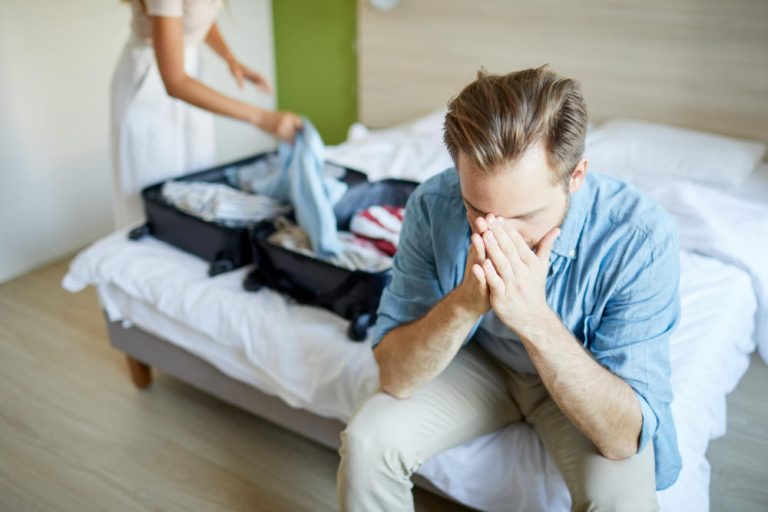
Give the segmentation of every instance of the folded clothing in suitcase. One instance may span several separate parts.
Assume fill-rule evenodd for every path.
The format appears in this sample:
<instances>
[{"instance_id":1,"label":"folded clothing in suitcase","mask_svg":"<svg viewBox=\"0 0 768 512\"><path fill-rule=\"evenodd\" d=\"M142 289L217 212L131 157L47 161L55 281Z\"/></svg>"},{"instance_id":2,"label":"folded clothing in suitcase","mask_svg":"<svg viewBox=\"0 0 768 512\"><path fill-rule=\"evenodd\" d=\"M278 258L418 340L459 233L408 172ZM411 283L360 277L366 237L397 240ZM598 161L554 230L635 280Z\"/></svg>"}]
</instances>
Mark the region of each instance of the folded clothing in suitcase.
<instances>
[{"instance_id":1,"label":"folded clothing in suitcase","mask_svg":"<svg viewBox=\"0 0 768 512\"><path fill-rule=\"evenodd\" d=\"M239 222L226 217L232 212L224 213L221 208L215 212L220 218L210 218L210 210L200 206L193 215L194 205L183 209L169 200L168 193L175 190L167 185L203 183L238 189L237 175L242 170L263 170L267 172L282 164L276 152L266 152L215 167L186 175L180 178L153 184L141 190L147 222L128 233L131 239L136 240L148 234L198 256L210 262L209 273L212 276L250 264L253 260L252 245L249 231L259 223ZM360 172L326 163L324 171L325 176L339 179L349 186L366 181L365 175Z\"/></svg>"},{"instance_id":2,"label":"folded clothing in suitcase","mask_svg":"<svg viewBox=\"0 0 768 512\"><path fill-rule=\"evenodd\" d=\"M276 222L268 222L256 227L252 232L253 253L256 265L243 282L247 290L258 290L264 285L292 296L299 302L325 308L351 321L348 333L350 340L361 341L366 338L368 328L374 323L381 295L391 276L391 268L376 271L352 270L336 265L325 260L271 243L270 238L276 231ZM352 218L357 212L375 206L404 207L409 196L419 184L415 182L395 179L388 179L375 182L361 182L351 186L333 208L339 231L349 231Z\"/></svg>"}]
</instances>

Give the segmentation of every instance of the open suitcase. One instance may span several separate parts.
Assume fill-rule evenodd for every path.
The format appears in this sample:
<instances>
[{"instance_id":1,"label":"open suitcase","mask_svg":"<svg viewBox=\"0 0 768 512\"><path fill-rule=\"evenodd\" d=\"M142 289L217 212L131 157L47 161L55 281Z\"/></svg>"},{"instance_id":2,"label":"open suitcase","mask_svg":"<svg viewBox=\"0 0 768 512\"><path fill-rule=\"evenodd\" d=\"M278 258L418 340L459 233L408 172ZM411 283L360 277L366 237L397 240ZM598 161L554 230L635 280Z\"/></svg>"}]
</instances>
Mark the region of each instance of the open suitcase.
<instances>
[{"instance_id":1,"label":"open suitcase","mask_svg":"<svg viewBox=\"0 0 768 512\"><path fill-rule=\"evenodd\" d=\"M253 261L252 244L250 238L251 226L231 226L224 223L207 221L189 214L167 202L162 193L164 181L149 186L142 190L142 197L147 222L129 232L129 238L136 240L148 234L202 258L210 263L209 275L214 276L249 264ZM173 181L218 183L229 185L226 174L236 169L251 165L258 161L277 160L276 152L265 152L233 162L185 175ZM340 178L351 187L358 183L365 182L367 178L364 174L354 170L336 167Z\"/></svg>"},{"instance_id":2,"label":"open suitcase","mask_svg":"<svg viewBox=\"0 0 768 512\"><path fill-rule=\"evenodd\" d=\"M349 320L348 338L360 342L366 338L368 328L374 324L381 295L391 276L391 270L372 272L342 268L331 263L272 244L268 239L275 230L274 224L270 222L256 227L252 233L253 254L256 265L244 280L244 287L249 290L258 290L264 285L289 295L301 303L323 307ZM416 182L394 179L388 179L375 182L362 182L351 186L334 207L338 229L347 232L352 216L359 210L378 205L404 206L409 196L417 186Z\"/></svg>"}]
</instances>

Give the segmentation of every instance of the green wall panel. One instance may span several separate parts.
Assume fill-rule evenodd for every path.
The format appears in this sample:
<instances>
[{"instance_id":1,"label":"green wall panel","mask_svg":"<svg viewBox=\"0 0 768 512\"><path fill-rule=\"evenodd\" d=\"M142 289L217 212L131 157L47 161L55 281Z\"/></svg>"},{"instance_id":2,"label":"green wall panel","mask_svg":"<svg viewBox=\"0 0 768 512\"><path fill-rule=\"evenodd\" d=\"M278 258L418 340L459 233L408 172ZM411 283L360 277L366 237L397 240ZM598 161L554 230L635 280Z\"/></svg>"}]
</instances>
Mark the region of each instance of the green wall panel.
<instances>
[{"instance_id":1,"label":"green wall panel","mask_svg":"<svg viewBox=\"0 0 768 512\"><path fill-rule=\"evenodd\" d=\"M276 63L277 101L279 109L290 110L308 117L317 127L326 143L334 144L345 140L348 127L357 119L357 69L355 48L356 34L356 0L272 0Z\"/></svg>"}]
</instances>

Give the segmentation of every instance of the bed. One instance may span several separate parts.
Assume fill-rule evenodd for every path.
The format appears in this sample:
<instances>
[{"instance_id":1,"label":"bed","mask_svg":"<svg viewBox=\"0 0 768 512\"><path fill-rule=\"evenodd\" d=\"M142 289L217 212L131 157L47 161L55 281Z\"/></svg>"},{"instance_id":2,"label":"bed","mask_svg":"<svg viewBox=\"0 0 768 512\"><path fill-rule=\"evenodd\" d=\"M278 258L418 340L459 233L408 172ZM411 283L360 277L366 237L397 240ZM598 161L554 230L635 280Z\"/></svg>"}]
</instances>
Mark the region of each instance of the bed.
<instances>
[{"instance_id":1,"label":"bed","mask_svg":"<svg viewBox=\"0 0 768 512\"><path fill-rule=\"evenodd\" d=\"M125 231L117 231L91 245L74 259L62 285L72 291L95 285L109 324L110 343L128 355L134 382L141 387L150 383L150 367L171 374L212 394L337 450L339 433L358 405L377 389L379 374L368 342L352 343L346 336L347 322L327 311L297 304L268 288L255 293L241 289L247 268L209 278L206 262L150 237L137 242L129 241ZM673 408L684 465L678 483L658 494L663 510L708 510L709 465L704 455L709 441L725 434L726 416L725 397L738 384L760 339L758 322L765 310L764 284L768 284L768 257L741 260L739 240L751 232L756 255L768 255L768 164L763 164L736 190L728 192L686 180L664 182L664 186L638 183L674 215L681 231L681 278L682 322L671 340ZM445 452L424 463L414 479L416 484L466 505L484 510L567 510L571 501L562 478L532 429L524 424L508 426ZM376 174L372 152L388 150L401 155L402 166L389 166L391 174L422 180L440 166L414 165L418 158L441 162L439 123L441 111L390 131L368 131L357 125L349 142L329 150L329 157L348 164L355 158L370 162L372 175ZM403 136L408 140L416 146L403 150ZM755 219L755 224L735 222L746 217ZM421 140L411 134L420 130ZM753 235L761 228L763 238Z\"/></svg>"}]
</instances>

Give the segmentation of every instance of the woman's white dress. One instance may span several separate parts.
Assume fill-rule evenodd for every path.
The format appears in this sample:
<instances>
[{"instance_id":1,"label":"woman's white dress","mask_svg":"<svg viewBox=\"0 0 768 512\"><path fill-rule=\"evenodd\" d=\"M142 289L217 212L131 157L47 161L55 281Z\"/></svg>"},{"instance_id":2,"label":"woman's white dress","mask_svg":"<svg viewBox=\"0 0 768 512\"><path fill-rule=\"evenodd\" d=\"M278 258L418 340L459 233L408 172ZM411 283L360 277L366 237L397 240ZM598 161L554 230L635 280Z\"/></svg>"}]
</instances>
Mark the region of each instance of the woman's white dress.
<instances>
[{"instance_id":1,"label":"woman's white dress","mask_svg":"<svg viewBox=\"0 0 768 512\"><path fill-rule=\"evenodd\" d=\"M111 90L112 94L111 117L113 173L113 212L115 229L136 225L143 221L144 213L139 191L147 185L212 165L215 158L215 146L213 118L210 113L167 95L159 73L151 40L151 16L171 16L183 18L184 32L184 63L187 74L196 78L201 78L200 48L222 5L222 0L143 0L132 0L133 15L130 36L124 47L113 75Z\"/></svg>"}]
</instances>

